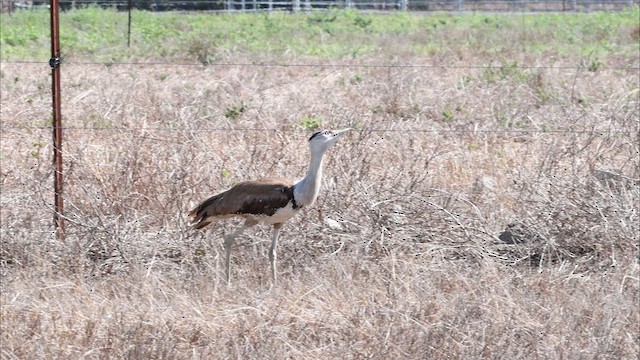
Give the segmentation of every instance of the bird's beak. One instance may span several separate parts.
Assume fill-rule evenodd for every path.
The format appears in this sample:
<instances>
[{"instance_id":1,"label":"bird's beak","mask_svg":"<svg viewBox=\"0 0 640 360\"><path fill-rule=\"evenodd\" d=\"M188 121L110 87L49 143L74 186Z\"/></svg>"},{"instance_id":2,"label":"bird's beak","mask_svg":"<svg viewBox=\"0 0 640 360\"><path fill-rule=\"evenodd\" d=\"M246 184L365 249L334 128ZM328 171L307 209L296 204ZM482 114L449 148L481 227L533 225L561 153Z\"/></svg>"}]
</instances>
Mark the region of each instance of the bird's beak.
<instances>
[{"instance_id":1,"label":"bird's beak","mask_svg":"<svg viewBox=\"0 0 640 360\"><path fill-rule=\"evenodd\" d=\"M346 128L344 129L338 130L334 132L334 137L336 137L340 136L349 131L353 129L351 128Z\"/></svg>"}]
</instances>

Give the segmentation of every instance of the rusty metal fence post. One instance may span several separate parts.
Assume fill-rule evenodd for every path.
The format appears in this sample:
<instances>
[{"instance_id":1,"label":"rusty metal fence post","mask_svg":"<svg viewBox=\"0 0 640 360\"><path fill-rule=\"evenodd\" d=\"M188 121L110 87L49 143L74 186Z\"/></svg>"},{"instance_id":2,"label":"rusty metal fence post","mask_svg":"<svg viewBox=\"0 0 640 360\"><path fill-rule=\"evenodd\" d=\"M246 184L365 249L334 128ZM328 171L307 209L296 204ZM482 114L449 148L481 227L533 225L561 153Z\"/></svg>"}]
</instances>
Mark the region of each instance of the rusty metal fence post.
<instances>
[{"instance_id":1,"label":"rusty metal fence post","mask_svg":"<svg viewBox=\"0 0 640 360\"><path fill-rule=\"evenodd\" d=\"M57 237L60 241L64 241L64 235L63 186L62 138L62 133L60 83L60 64L61 66L59 35L59 7L58 0L51 0L50 4L51 26L51 48L52 56L49 62L52 69L52 95L53 117L52 121L53 133L53 152L54 174L54 224Z\"/></svg>"},{"instance_id":2,"label":"rusty metal fence post","mask_svg":"<svg viewBox=\"0 0 640 360\"><path fill-rule=\"evenodd\" d=\"M131 39L131 33L132 13L132 4L133 0L128 0L128 17L127 36L127 47L130 47Z\"/></svg>"}]
</instances>

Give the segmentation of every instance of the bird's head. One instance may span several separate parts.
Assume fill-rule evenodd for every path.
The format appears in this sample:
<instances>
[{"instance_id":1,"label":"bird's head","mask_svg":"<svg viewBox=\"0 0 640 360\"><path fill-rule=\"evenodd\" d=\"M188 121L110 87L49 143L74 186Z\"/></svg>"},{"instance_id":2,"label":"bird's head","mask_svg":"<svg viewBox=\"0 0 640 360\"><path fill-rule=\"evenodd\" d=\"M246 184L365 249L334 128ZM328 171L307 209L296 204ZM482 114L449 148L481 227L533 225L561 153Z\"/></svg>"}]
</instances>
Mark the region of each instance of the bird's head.
<instances>
[{"instance_id":1,"label":"bird's head","mask_svg":"<svg viewBox=\"0 0 640 360\"><path fill-rule=\"evenodd\" d=\"M347 128L340 130L325 130L314 133L309 139L309 144L310 148L313 152L318 151L324 152L336 142L338 138L344 134L352 128Z\"/></svg>"}]
</instances>

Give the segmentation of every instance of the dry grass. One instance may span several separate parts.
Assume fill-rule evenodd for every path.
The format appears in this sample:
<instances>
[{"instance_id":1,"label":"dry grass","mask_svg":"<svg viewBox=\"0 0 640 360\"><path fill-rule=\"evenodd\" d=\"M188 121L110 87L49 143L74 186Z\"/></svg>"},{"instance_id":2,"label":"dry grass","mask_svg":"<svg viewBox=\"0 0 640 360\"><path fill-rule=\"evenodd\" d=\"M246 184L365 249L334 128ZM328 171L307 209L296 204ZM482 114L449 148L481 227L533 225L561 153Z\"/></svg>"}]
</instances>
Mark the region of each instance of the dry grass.
<instances>
[{"instance_id":1,"label":"dry grass","mask_svg":"<svg viewBox=\"0 0 640 360\"><path fill-rule=\"evenodd\" d=\"M66 65L64 88L67 242L59 243L52 234L50 131L31 127L45 124L50 115L47 70L39 64L2 64L2 246L0 256L2 276L2 358L598 358L635 359L640 351L640 270L638 266L638 210L640 206L638 143L639 96L636 70L547 68L455 68L207 67ZM329 129L349 126L361 129L342 139L329 154L320 201L286 225L279 250L281 287L270 288L267 254L268 228L259 228L240 239L232 258L235 282L230 289L224 284L220 235L234 225L222 224L200 235L188 232L184 213L199 200L240 180L266 175L302 176L307 162L306 141L314 121ZM509 223L519 223L534 241L506 246L497 237Z\"/></svg>"}]
</instances>

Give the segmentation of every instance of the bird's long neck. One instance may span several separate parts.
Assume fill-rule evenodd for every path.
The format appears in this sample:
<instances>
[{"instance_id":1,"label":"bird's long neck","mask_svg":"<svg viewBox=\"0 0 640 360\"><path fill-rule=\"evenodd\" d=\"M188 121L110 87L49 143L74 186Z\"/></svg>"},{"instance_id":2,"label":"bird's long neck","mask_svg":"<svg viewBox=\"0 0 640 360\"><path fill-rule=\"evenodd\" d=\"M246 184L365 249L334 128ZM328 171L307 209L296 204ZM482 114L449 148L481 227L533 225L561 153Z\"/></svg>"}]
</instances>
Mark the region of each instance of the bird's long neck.
<instances>
[{"instance_id":1,"label":"bird's long neck","mask_svg":"<svg viewBox=\"0 0 640 360\"><path fill-rule=\"evenodd\" d=\"M318 195L320 189L322 173L322 168L324 152L313 153L312 151L310 165L305 177L295 184L294 189L294 196L296 203L300 206L309 206L314 203Z\"/></svg>"}]
</instances>

